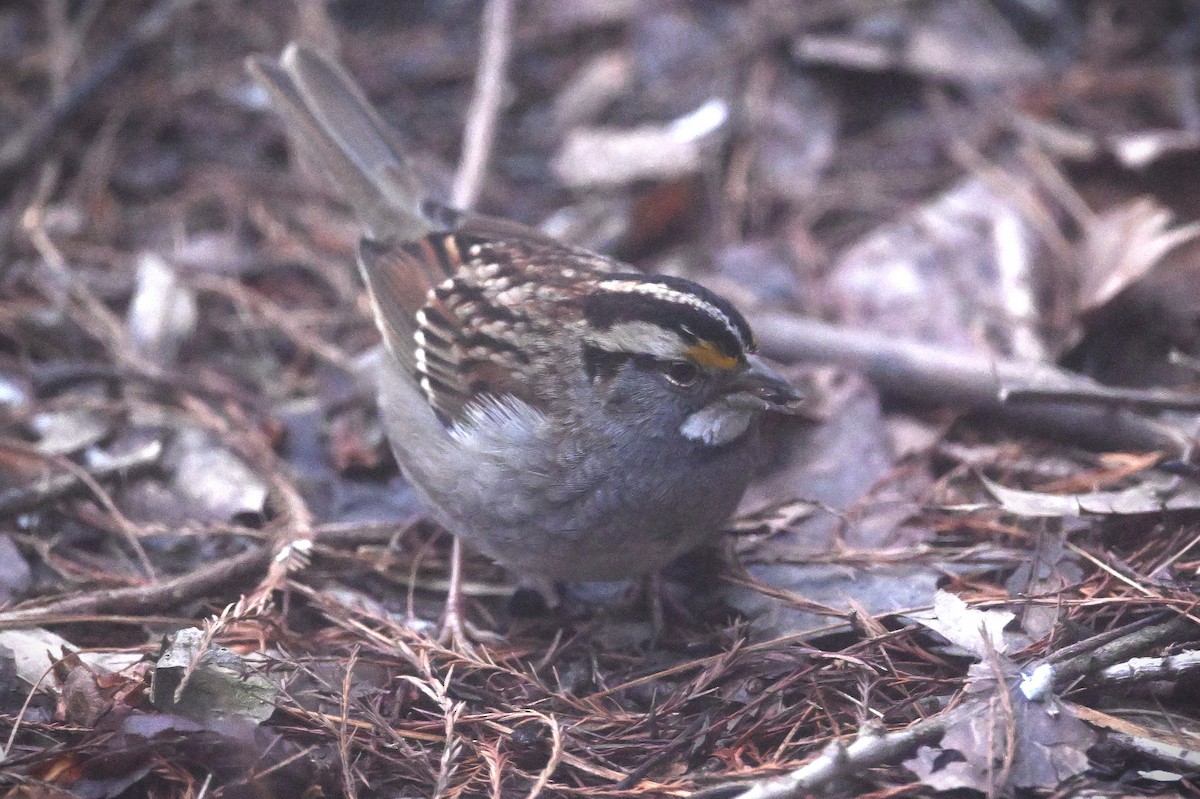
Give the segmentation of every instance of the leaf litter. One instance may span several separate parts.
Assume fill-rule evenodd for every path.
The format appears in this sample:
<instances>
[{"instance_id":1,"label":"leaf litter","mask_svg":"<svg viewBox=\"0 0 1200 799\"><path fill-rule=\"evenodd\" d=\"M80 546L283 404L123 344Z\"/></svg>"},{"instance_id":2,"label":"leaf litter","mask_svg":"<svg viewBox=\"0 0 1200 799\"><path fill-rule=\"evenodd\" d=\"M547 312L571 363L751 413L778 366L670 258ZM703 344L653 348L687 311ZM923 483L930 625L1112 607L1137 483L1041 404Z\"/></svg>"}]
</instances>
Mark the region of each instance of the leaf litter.
<instances>
[{"instance_id":1,"label":"leaf litter","mask_svg":"<svg viewBox=\"0 0 1200 799\"><path fill-rule=\"evenodd\" d=\"M1197 483L1193 454L1200 309L1194 298L1198 105L1188 88L1199 46L1187 13L1162 3L1128 15L1121 4L636 3L520 4L481 206L656 269L704 280L746 309L764 344L814 395L811 419L768 425L765 460L722 552L699 552L667 571L668 627L658 635L629 589L570 590L554 613L524 613L508 578L478 556L466 561L471 623L499 637L462 652L435 642L450 546L394 469L365 381L376 336L352 266L356 226L338 201L290 163L283 137L240 65L297 37L336 50L436 185L450 185L479 57L481 18L472 4L240 3L116 1L104 4L11 4L0 10L0 252L0 603L0 789L5 797L288 794L593 797L989 794L1196 791Z\"/></svg>"}]
</instances>

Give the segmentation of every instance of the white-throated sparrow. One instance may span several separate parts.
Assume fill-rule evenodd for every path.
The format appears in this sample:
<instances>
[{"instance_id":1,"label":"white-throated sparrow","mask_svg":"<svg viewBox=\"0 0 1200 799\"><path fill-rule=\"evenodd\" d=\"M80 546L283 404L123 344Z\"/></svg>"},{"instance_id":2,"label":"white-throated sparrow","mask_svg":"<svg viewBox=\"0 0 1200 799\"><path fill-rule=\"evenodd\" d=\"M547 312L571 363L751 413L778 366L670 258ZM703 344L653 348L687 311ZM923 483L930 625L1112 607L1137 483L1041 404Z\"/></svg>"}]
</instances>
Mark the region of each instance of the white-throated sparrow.
<instances>
[{"instance_id":1,"label":"white-throated sparrow","mask_svg":"<svg viewBox=\"0 0 1200 799\"><path fill-rule=\"evenodd\" d=\"M432 201L360 90L340 69L310 50L291 44L278 63L252 58L249 69L271 94L296 144L318 163L355 210L368 232L359 245L359 261L389 358L379 377L381 414L400 467L442 525L517 575L542 587L555 580L612 580L646 574L718 534L747 487L755 461L758 416L765 411L795 411L799 393L753 354L754 340L745 319L729 302L687 279L648 276L612 259L559 243L516 223L456 211Z\"/></svg>"}]
</instances>

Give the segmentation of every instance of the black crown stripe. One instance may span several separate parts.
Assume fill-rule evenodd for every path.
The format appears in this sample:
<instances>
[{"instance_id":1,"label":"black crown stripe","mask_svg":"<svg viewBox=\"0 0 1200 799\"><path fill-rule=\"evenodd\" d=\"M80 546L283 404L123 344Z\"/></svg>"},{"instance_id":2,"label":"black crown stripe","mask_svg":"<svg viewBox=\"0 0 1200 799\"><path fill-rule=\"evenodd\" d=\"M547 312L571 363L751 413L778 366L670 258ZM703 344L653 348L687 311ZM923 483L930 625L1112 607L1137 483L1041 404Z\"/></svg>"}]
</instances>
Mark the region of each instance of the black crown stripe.
<instances>
[{"instance_id":1,"label":"black crown stripe","mask_svg":"<svg viewBox=\"0 0 1200 799\"><path fill-rule=\"evenodd\" d=\"M599 329L607 330L619 323L642 321L674 331L686 340L699 340L711 342L725 355L740 359L753 345L753 338L748 324L732 304L695 283L684 279L666 276L648 278L638 275L615 275L604 279L615 281L625 280L656 283L677 292L690 295L702 302L695 305L655 294L626 291L607 291L602 288L593 291L584 300L584 314L588 322ZM724 320L704 309L705 304L724 314Z\"/></svg>"}]
</instances>

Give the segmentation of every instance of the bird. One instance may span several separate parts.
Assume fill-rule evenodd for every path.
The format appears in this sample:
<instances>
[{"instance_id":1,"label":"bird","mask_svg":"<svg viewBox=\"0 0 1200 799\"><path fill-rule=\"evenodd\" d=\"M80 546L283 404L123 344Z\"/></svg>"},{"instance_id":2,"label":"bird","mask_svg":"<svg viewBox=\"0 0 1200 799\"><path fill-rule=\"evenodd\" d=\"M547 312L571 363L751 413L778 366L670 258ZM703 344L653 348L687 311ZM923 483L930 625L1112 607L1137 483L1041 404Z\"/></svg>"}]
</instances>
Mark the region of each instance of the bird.
<instances>
[{"instance_id":1,"label":"bird","mask_svg":"<svg viewBox=\"0 0 1200 799\"><path fill-rule=\"evenodd\" d=\"M762 414L800 412L804 396L758 355L750 325L729 300L688 279L648 274L612 258L560 242L517 222L453 208L435 198L398 139L342 67L310 48L291 43L277 60L255 55L246 62L252 77L267 91L293 145L349 203L363 229L356 256L385 352L377 372L379 415L400 469L439 525L547 596L557 582L622 580L652 574L682 554L717 538L739 502L757 465ZM459 598L452 584L442 625L457 639L463 635Z\"/></svg>"}]
</instances>

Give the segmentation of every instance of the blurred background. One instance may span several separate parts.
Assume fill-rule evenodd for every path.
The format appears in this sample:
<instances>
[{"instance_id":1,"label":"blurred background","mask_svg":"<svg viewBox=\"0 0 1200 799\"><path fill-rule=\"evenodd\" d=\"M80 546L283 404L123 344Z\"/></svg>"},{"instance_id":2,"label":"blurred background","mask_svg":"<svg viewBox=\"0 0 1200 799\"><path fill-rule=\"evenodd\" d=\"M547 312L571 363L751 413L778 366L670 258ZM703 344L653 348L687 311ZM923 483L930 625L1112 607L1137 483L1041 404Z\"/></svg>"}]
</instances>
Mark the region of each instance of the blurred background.
<instances>
[{"instance_id":1,"label":"blurred background","mask_svg":"<svg viewBox=\"0 0 1200 799\"><path fill-rule=\"evenodd\" d=\"M1192 461L1200 342L1200 4L1186 0L489 0L7 0L0 14L0 649L26 651L24 671L0 671L0 739L18 727L19 778L90 796L195 795L207 775L229 795L247 793L261 770L269 790L463 792L676 796L728 778L770 776L871 720L897 728L967 697L998 692L996 676L1105 630L1195 606L1200 488ZM396 472L363 374L377 338L352 260L359 228L335 194L291 155L280 123L242 65L248 54L274 55L297 39L344 63L443 197L450 199L472 121L491 120L476 206L660 273L687 275L732 298L756 326L764 349L813 395L809 419L772 426L769 453L730 539L733 560L704 552L668 576L685 617L659 639L641 611L598 612L585 601L547 622L510 613L508 580L479 557L468 561L472 620L509 636L481 661L446 652L428 637L441 605L448 546ZM1125 701L1097 682L1078 688L1064 722L1022 704L1013 724L1032 736L999 777L969 724L907 764L853 775L854 790L876 797L1077 785L1153 793L1199 766L1126 739L1194 749L1196 671ZM164 634L199 624L205 633L187 663L215 643L264 658L274 688L215 716L148 697L150 663ZM71 646L128 657L85 669L70 658L52 674L58 691L22 708L30 683ZM1099 744L1100 713L1144 725ZM485 78L501 89L493 111L473 103ZM1062 405L1004 405L1001 388ZM488 45L507 45L507 62L480 68ZM499 5L512 6L508 25L486 23ZM57 638L11 637L35 627Z\"/></svg>"}]
</instances>

